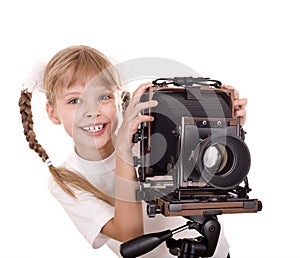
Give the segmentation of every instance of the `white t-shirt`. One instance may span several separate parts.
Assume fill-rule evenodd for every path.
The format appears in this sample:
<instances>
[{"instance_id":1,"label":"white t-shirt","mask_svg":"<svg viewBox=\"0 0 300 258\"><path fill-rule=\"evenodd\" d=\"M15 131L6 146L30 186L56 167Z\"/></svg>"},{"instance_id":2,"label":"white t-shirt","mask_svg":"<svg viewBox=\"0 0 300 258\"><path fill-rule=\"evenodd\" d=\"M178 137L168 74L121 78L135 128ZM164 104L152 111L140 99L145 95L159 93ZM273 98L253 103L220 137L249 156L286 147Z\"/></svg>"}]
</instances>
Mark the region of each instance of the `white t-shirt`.
<instances>
[{"instance_id":1,"label":"white t-shirt","mask_svg":"<svg viewBox=\"0 0 300 258\"><path fill-rule=\"evenodd\" d=\"M49 181L49 189L53 195L60 203L77 228L93 248L98 248L105 244L111 248L115 252L118 257L121 257L119 250L120 242L111 239L100 233L102 228L114 215L114 207L97 198L93 194L74 188L77 199L72 198L61 189L52 178ZM81 158L73 151L63 165L64 167L85 177L90 182L107 194L112 196L114 195L115 169L115 152L105 160L97 161L89 161ZM185 224L187 220L182 217L166 217L160 214L156 215L155 218L149 218L146 213L146 204L143 204L144 216L144 229L145 233L159 232L168 229L174 229ZM215 253L213 258L226 258L229 251L229 246L221 226L221 232ZM160 257L165 258L174 258L175 256L170 254L164 242L152 251L140 257L146 258L156 258ZM178 234L174 235L174 239L181 238L199 237L199 233L194 230L186 230Z\"/></svg>"}]
</instances>

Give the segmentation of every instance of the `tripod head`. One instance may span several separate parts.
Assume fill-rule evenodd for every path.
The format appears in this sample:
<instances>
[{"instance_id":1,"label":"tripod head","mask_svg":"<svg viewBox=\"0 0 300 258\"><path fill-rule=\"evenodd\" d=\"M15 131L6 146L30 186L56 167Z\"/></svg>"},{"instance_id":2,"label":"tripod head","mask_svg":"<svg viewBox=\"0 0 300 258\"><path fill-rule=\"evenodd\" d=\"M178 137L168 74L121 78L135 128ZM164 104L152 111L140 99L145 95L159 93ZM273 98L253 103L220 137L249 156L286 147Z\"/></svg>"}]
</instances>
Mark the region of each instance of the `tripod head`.
<instances>
[{"instance_id":1,"label":"tripod head","mask_svg":"<svg viewBox=\"0 0 300 258\"><path fill-rule=\"evenodd\" d=\"M216 217L196 216L186 218L191 219L184 225L174 229L165 231L147 234L136 238L124 243L120 247L120 252L123 258L132 258L140 256L149 252L165 241L170 251L170 253L180 258L191 258L210 257L214 254L218 241L221 228L219 223ZM172 236L186 229L195 229L202 235L193 239L180 239L176 240L172 238Z\"/></svg>"}]
</instances>

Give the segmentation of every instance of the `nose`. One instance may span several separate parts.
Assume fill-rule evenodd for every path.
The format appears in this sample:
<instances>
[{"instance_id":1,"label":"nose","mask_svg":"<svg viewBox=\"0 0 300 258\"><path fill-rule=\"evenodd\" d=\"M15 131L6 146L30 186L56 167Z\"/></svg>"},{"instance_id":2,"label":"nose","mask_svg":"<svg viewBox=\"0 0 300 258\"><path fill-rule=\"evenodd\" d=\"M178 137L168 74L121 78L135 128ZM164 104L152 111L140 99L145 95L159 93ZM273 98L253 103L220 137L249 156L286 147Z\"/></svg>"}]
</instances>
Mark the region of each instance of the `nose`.
<instances>
[{"instance_id":1,"label":"nose","mask_svg":"<svg viewBox=\"0 0 300 258\"><path fill-rule=\"evenodd\" d=\"M101 114L100 110L100 106L99 103L93 102L94 101L89 101L86 105L86 106L85 110L84 115L89 118L94 117L99 117Z\"/></svg>"}]
</instances>

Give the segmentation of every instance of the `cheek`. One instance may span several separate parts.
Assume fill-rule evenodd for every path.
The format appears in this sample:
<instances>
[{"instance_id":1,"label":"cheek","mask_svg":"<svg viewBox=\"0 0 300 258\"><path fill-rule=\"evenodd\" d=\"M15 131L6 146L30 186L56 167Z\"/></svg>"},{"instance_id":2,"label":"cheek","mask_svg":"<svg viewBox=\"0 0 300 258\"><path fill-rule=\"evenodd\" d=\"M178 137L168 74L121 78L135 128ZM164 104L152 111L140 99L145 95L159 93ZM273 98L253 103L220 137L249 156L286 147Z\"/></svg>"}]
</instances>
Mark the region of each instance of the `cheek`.
<instances>
[{"instance_id":1,"label":"cheek","mask_svg":"<svg viewBox=\"0 0 300 258\"><path fill-rule=\"evenodd\" d=\"M116 129L118 125L119 117L119 115L118 108L115 106L108 109L108 113L106 114L109 119L111 123L111 131L113 134Z\"/></svg>"},{"instance_id":2,"label":"cheek","mask_svg":"<svg viewBox=\"0 0 300 258\"><path fill-rule=\"evenodd\" d=\"M118 132L118 129L121 127L123 119L123 111L121 110L119 110L115 116L114 125L113 133L115 133L117 129Z\"/></svg>"},{"instance_id":3,"label":"cheek","mask_svg":"<svg viewBox=\"0 0 300 258\"><path fill-rule=\"evenodd\" d=\"M76 117L76 113L71 111L60 114L62 115L61 116L61 121L65 130L69 136L73 137L73 127L76 122L75 121Z\"/></svg>"}]
</instances>

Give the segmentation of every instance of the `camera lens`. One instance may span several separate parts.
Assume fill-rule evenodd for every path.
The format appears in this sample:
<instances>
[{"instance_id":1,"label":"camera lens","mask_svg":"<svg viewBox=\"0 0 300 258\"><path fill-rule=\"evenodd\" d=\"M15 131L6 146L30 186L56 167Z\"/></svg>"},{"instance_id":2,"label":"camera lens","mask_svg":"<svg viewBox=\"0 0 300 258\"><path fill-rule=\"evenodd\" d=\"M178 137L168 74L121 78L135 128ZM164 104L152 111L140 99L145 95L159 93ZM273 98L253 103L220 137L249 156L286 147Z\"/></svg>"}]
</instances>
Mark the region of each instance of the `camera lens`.
<instances>
[{"instance_id":1,"label":"camera lens","mask_svg":"<svg viewBox=\"0 0 300 258\"><path fill-rule=\"evenodd\" d=\"M214 174L221 172L227 162L228 158L228 154L224 145L219 144L215 144L210 146L204 151L203 160L203 164L206 170L211 173Z\"/></svg>"},{"instance_id":2,"label":"camera lens","mask_svg":"<svg viewBox=\"0 0 300 258\"><path fill-rule=\"evenodd\" d=\"M251 159L249 150L243 140L236 136L230 135L211 135L197 145L194 151L194 157L195 167L201 178L209 185L221 189L232 189L241 183L246 177L249 171Z\"/></svg>"}]
</instances>

